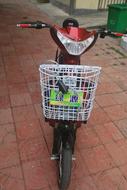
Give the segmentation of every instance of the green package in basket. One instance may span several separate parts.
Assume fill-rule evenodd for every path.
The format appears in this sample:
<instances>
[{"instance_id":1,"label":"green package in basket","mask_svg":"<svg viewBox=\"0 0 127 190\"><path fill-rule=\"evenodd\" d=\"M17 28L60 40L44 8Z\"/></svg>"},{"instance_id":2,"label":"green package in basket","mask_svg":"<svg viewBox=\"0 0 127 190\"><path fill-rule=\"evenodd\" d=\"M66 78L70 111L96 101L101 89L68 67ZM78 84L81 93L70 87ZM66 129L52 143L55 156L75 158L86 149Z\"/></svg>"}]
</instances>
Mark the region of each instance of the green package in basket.
<instances>
[{"instance_id":1,"label":"green package in basket","mask_svg":"<svg viewBox=\"0 0 127 190\"><path fill-rule=\"evenodd\" d=\"M70 90L69 89L68 93L64 94L60 91L58 90L51 89L50 98L50 105L59 106L63 106L76 107L80 107L82 105L83 101L83 92L79 91L81 92L76 92L76 93Z\"/></svg>"}]
</instances>

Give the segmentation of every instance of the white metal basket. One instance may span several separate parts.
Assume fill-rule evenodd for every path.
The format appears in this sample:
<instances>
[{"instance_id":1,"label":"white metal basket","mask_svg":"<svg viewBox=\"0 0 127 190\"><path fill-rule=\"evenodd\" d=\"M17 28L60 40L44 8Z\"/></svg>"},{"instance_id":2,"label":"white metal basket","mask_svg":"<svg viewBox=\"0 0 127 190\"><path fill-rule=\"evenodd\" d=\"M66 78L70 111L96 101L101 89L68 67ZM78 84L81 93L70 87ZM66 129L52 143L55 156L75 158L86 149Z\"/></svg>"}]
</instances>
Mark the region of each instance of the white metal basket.
<instances>
[{"instance_id":1,"label":"white metal basket","mask_svg":"<svg viewBox=\"0 0 127 190\"><path fill-rule=\"evenodd\" d=\"M42 100L43 112L45 117L51 119L62 120L83 121L87 121L90 115L93 105L93 101L95 97L95 93L101 68L100 67L77 65L70 65L46 64L42 64L39 69L40 71L40 80L41 86ZM66 86L68 86L68 92L64 94L59 90L58 81L63 81Z\"/></svg>"}]
</instances>

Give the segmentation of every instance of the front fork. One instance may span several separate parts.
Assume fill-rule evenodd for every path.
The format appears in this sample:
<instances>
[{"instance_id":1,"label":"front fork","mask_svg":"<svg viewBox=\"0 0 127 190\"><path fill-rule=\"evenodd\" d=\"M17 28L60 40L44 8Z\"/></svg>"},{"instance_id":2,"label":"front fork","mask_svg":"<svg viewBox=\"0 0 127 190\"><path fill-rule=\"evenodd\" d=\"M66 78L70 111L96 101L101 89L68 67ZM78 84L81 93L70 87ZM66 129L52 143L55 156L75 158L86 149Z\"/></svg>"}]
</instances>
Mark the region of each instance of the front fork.
<instances>
[{"instance_id":1,"label":"front fork","mask_svg":"<svg viewBox=\"0 0 127 190\"><path fill-rule=\"evenodd\" d=\"M55 125L54 129L53 142L52 154L59 154L60 147L62 141L62 146L65 148L71 148L72 152L73 155L74 153L74 149L76 138L76 132L78 127L76 123L67 122L63 121L60 121L59 123ZM80 56L77 56L71 55L66 52L59 51L61 52L59 53L57 49L56 56L55 61L56 61L60 64L81 65L80 64Z\"/></svg>"},{"instance_id":2,"label":"front fork","mask_svg":"<svg viewBox=\"0 0 127 190\"><path fill-rule=\"evenodd\" d=\"M58 124L54 129L53 142L52 154L59 154L59 152L61 144L61 142L63 147L68 149L68 148L72 150L72 154L74 154L74 148L76 139L76 135L77 127L73 124L74 125L70 125L63 123L62 124Z\"/></svg>"}]
</instances>

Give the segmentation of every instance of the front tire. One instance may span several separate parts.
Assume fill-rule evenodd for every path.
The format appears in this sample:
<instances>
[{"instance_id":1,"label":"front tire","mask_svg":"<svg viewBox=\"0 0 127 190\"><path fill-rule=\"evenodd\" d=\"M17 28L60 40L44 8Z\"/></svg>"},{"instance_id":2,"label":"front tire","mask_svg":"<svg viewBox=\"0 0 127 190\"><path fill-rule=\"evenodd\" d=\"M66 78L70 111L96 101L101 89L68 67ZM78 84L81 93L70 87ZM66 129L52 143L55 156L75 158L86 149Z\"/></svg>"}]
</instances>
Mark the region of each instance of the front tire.
<instances>
[{"instance_id":1,"label":"front tire","mask_svg":"<svg viewBox=\"0 0 127 190\"><path fill-rule=\"evenodd\" d=\"M60 179L59 184L60 190L67 190L67 188L68 188L71 176L72 160L72 150L69 148L63 148L62 151L60 163Z\"/></svg>"}]
</instances>

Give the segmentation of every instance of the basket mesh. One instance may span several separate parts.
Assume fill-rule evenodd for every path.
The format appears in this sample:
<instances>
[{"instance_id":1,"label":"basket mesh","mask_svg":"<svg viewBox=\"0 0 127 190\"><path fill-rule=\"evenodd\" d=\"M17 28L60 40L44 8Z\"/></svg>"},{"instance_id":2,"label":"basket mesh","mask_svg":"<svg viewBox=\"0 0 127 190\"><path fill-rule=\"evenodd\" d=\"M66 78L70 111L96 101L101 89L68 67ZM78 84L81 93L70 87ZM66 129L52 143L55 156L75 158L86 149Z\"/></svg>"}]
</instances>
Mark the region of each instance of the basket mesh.
<instances>
[{"instance_id":1,"label":"basket mesh","mask_svg":"<svg viewBox=\"0 0 127 190\"><path fill-rule=\"evenodd\" d=\"M40 76L41 90L42 98L43 112L45 117L51 119L63 120L84 121L88 120L89 117L93 106L93 101L95 97L95 93L101 68L100 67L75 65L62 65L46 64L42 64L39 69L40 71ZM69 87L68 93L64 94L59 90L58 81L63 81L65 85Z\"/></svg>"}]
</instances>

